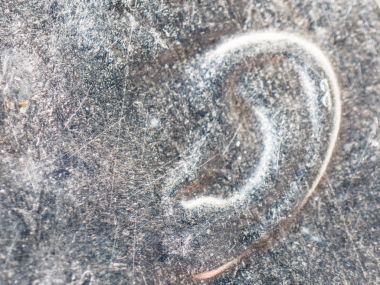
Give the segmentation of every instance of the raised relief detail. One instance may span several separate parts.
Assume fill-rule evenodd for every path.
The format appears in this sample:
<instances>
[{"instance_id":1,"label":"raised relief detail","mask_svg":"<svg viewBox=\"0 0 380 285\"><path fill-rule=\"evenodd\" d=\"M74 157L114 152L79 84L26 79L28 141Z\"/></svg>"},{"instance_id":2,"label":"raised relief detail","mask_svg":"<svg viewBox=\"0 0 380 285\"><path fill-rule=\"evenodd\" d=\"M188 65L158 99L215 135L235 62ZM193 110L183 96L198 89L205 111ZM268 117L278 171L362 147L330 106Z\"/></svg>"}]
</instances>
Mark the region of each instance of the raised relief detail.
<instances>
[{"instance_id":1,"label":"raised relief detail","mask_svg":"<svg viewBox=\"0 0 380 285\"><path fill-rule=\"evenodd\" d=\"M188 263L197 280L211 278L235 265L251 250L253 244L262 243L269 239L295 215L300 211L316 188L327 168L337 139L341 113L339 86L331 64L328 59L318 47L302 37L284 32L265 31L245 34L226 40L190 63L184 76L184 94L179 95L187 98L190 111L198 116L197 125L190 128L187 140L192 142L190 148L173 168L164 185L162 202L166 212L167 226L172 228L164 243L170 254Z\"/></svg>"}]
</instances>

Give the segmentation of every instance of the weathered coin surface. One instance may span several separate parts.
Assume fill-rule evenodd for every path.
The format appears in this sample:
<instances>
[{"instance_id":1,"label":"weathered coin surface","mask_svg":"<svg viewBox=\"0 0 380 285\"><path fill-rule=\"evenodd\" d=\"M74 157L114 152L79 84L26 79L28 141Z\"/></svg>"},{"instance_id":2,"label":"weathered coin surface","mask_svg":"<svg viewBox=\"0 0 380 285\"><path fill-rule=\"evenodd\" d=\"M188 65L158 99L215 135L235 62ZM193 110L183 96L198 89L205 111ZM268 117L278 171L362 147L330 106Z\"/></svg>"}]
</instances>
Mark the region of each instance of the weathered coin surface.
<instances>
[{"instance_id":1,"label":"weathered coin surface","mask_svg":"<svg viewBox=\"0 0 380 285\"><path fill-rule=\"evenodd\" d=\"M344 0L323 3L319 1L142 1L110 0L70 1L29 1L13 0L0 3L0 279L0 284L190 284L218 276L215 284L328 283L370 283L376 279L376 259L372 254L376 244L376 196L379 154L378 132L379 52L378 6L371 0L347 4ZM344 119L340 128L340 88L344 102ZM339 142L333 151L339 129Z\"/></svg>"}]
</instances>

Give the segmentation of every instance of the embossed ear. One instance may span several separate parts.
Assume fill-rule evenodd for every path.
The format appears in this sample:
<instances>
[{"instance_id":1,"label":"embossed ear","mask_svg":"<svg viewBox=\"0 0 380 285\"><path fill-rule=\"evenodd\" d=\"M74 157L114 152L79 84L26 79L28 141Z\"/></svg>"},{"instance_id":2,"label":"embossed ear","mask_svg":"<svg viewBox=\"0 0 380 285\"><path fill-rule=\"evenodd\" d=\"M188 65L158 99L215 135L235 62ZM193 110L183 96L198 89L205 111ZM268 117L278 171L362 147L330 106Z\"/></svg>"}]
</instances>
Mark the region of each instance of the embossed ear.
<instances>
[{"instance_id":1,"label":"embossed ear","mask_svg":"<svg viewBox=\"0 0 380 285\"><path fill-rule=\"evenodd\" d=\"M175 169L178 179L166 184L164 207L168 208L168 219L178 215L183 221L181 226L176 225L172 235L165 242L172 255L188 260L193 272L206 272L197 276L198 279L210 278L236 264L241 256L256 242L269 238L280 225L299 212L316 188L327 167L337 139L340 122L341 106L338 82L330 62L316 45L296 35L282 32L265 31L245 34L229 39L198 58L189 66L187 75L190 107L197 112L203 112L198 124L192 130L192 152L177 165Z\"/></svg>"}]
</instances>

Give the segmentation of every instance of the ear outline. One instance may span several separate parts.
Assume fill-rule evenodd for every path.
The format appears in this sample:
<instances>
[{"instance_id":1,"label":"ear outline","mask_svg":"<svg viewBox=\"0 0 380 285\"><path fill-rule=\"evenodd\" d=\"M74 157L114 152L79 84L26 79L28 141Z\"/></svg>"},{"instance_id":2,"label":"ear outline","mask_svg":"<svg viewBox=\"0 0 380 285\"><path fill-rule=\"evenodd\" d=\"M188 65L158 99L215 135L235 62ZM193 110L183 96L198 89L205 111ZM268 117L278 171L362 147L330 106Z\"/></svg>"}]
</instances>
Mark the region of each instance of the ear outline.
<instances>
[{"instance_id":1,"label":"ear outline","mask_svg":"<svg viewBox=\"0 0 380 285\"><path fill-rule=\"evenodd\" d=\"M328 141L328 146L318 172L310 187L301 200L284 221L287 224L291 224L310 198L314 193L321 179L326 171L333 154L334 149L338 138L341 121L341 111L342 107L339 83L332 64L324 53L318 46L306 39L293 33L269 30L265 31L251 32L233 37L224 41L218 46L203 55L204 66L219 58L223 58L227 54L236 50L240 50L248 46L252 46L264 44L272 45L277 48L286 48L287 44L295 45L304 51L306 54L311 56L318 65L324 72L327 77L328 82L331 89L331 95L334 102L332 111L333 115L331 124L331 130ZM224 272L239 264L241 260L260 248L265 248L274 240L281 230L282 225L278 225L275 229L266 236L261 238L250 248L237 257L212 270L193 275L193 279L198 280L205 280L217 277ZM180 202L185 209L191 210L199 207L205 207L221 206L225 205L222 199L208 196L192 199Z\"/></svg>"}]
</instances>

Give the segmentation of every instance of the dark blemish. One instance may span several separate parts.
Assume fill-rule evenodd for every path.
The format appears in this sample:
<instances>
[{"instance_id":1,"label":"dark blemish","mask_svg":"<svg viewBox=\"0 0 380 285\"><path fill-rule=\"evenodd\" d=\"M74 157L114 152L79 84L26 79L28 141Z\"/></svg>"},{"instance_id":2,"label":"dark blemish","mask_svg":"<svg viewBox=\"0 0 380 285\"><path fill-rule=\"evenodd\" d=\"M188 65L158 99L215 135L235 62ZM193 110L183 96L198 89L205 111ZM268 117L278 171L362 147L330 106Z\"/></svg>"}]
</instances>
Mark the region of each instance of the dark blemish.
<instances>
[{"instance_id":1,"label":"dark blemish","mask_svg":"<svg viewBox=\"0 0 380 285\"><path fill-rule=\"evenodd\" d=\"M67 170L62 168L57 170L56 170L52 172L52 177L56 180L60 181L65 180L70 176L70 172Z\"/></svg>"},{"instance_id":2,"label":"dark blemish","mask_svg":"<svg viewBox=\"0 0 380 285\"><path fill-rule=\"evenodd\" d=\"M204 111L200 110L196 112L196 119L204 118L206 116L207 112L208 111Z\"/></svg>"},{"instance_id":3,"label":"dark blemish","mask_svg":"<svg viewBox=\"0 0 380 285\"><path fill-rule=\"evenodd\" d=\"M341 183L341 187L345 189L349 188L351 183L350 182L349 180L345 180Z\"/></svg>"},{"instance_id":4,"label":"dark blemish","mask_svg":"<svg viewBox=\"0 0 380 285\"><path fill-rule=\"evenodd\" d=\"M49 10L48 14L49 13L54 21L63 21L63 17L60 15L61 9L62 11L62 6L56 1L54 1L50 6Z\"/></svg>"},{"instance_id":5,"label":"dark blemish","mask_svg":"<svg viewBox=\"0 0 380 285\"><path fill-rule=\"evenodd\" d=\"M84 171L89 173L93 173L98 166L96 163L92 163L91 166L82 159L75 156L72 156L66 153L60 157L57 163L58 163L59 167L63 169L67 169L74 168L80 171Z\"/></svg>"},{"instance_id":6,"label":"dark blemish","mask_svg":"<svg viewBox=\"0 0 380 285\"><path fill-rule=\"evenodd\" d=\"M168 255L166 254L164 254L162 255L158 258L159 263L160 262L164 262L168 259Z\"/></svg>"},{"instance_id":7,"label":"dark blemish","mask_svg":"<svg viewBox=\"0 0 380 285\"><path fill-rule=\"evenodd\" d=\"M127 1L129 2L128 4L130 5L126 5L120 0L119 0L115 2L117 3L111 3L108 9L112 11L113 10L117 12L120 15L124 14L126 12L130 13L132 8L135 6L135 1Z\"/></svg>"},{"instance_id":8,"label":"dark blemish","mask_svg":"<svg viewBox=\"0 0 380 285\"><path fill-rule=\"evenodd\" d=\"M166 251L164 246L163 246L162 242L158 242L155 247L159 257L158 258L157 260L160 262L165 262L169 257L169 256Z\"/></svg>"},{"instance_id":9,"label":"dark blemish","mask_svg":"<svg viewBox=\"0 0 380 285\"><path fill-rule=\"evenodd\" d=\"M90 279L86 279L82 284L83 285L90 285L91 283L91 277Z\"/></svg>"},{"instance_id":10,"label":"dark blemish","mask_svg":"<svg viewBox=\"0 0 380 285\"><path fill-rule=\"evenodd\" d=\"M22 221L22 224L18 224L17 227L19 233L20 239L24 239L28 237L31 233L31 231L28 226L29 225L25 222L24 218L21 217Z\"/></svg>"}]
</instances>

